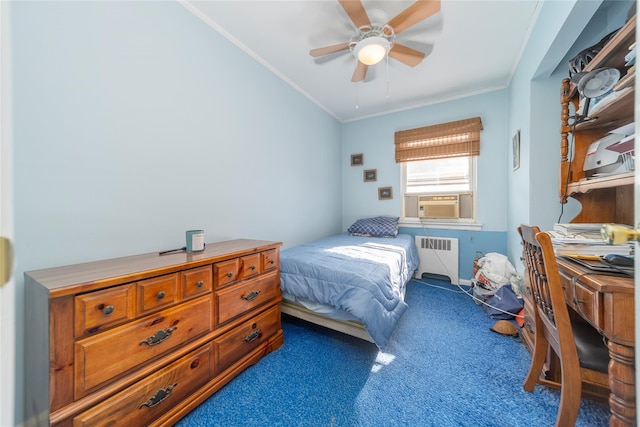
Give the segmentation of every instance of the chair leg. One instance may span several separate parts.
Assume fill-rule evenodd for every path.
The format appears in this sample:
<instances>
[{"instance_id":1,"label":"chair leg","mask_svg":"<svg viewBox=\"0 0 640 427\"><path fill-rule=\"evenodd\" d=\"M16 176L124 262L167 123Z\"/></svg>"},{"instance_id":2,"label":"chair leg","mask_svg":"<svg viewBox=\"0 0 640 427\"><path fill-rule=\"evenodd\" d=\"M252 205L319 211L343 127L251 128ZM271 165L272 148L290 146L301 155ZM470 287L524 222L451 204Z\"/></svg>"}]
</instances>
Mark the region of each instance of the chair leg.
<instances>
[{"instance_id":1,"label":"chair leg","mask_svg":"<svg viewBox=\"0 0 640 427\"><path fill-rule=\"evenodd\" d=\"M561 366L561 375L562 379L560 403L555 427L574 426L578 415L581 401L582 389L582 382L580 369L572 371Z\"/></svg>"},{"instance_id":2,"label":"chair leg","mask_svg":"<svg viewBox=\"0 0 640 427\"><path fill-rule=\"evenodd\" d=\"M524 382L523 387L525 391L529 392L533 391L542 371L544 363L545 362L549 346L548 342L544 334L541 333L536 335L534 350L532 357L532 360L528 374Z\"/></svg>"}]
</instances>

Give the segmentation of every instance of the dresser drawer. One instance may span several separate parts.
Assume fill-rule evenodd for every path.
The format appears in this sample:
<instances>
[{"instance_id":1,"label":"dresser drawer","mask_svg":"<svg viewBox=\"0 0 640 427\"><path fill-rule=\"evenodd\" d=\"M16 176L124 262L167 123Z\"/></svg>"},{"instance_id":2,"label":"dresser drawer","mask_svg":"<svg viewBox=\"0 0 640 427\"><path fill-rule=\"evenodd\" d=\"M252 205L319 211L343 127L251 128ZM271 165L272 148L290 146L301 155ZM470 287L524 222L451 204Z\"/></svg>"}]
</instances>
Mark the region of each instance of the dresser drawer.
<instances>
[{"instance_id":1,"label":"dresser drawer","mask_svg":"<svg viewBox=\"0 0 640 427\"><path fill-rule=\"evenodd\" d=\"M251 255L240 258L240 271L239 280L244 280L258 275L262 272L261 263L261 253L257 253Z\"/></svg>"},{"instance_id":2,"label":"dresser drawer","mask_svg":"<svg viewBox=\"0 0 640 427\"><path fill-rule=\"evenodd\" d=\"M214 340L214 348L216 375L222 372L251 351L257 347L274 334L280 329L280 310L279 305L275 305L264 312L238 326L231 331Z\"/></svg>"},{"instance_id":3,"label":"dresser drawer","mask_svg":"<svg viewBox=\"0 0 640 427\"><path fill-rule=\"evenodd\" d=\"M572 283L573 281L573 277L566 274L562 271L559 271L560 280L565 298L565 300L569 305L573 306L575 301L575 296L573 292L573 287Z\"/></svg>"},{"instance_id":4,"label":"dresser drawer","mask_svg":"<svg viewBox=\"0 0 640 427\"><path fill-rule=\"evenodd\" d=\"M576 282L574 292L576 310L596 328L602 330L603 328L602 309L600 299L600 294L584 286L580 282Z\"/></svg>"},{"instance_id":5,"label":"dresser drawer","mask_svg":"<svg viewBox=\"0 0 640 427\"><path fill-rule=\"evenodd\" d=\"M147 425L171 408L209 380L212 376L211 344L208 344L171 364L125 390L102 402L74 419L73 427L106 426L122 425L127 426L142 426Z\"/></svg>"},{"instance_id":6,"label":"dresser drawer","mask_svg":"<svg viewBox=\"0 0 640 427\"><path fill-rule=\"evenodd\" d=\"M261 252L262 266L262 270L265 271L278 269L279 265L279 252L277 249L267 250L268 251Z\"/></svg>"},{"instance_id":7,"label":"dresser drawer","mask_svg":"<svg viewBox=\"0 0 640 427\"><path fill-rule=\"evenodd\" d=\"M128 284L120 286L77 296L76 295L74 303L75 317L75 336L79 337L83 335L99 332L107 328L127 322L135 317L135 284Z\"/></svg>"},{"instance_id":8,"label":"dresser drawer","mask_svg":"<svg viewBox=\"0 0 640 427\"><path fill-rule=\"evenodd\" d=\"M214 282L214 288L217 289L224 286L232 283L238 280L239 268L240 260L236 258L228 261L221 262L214 264L213 268Z\"/></svg>"},{"instance_id":9,"label":"dresser drawer","mask_svg":"<svg viewBox=\"0 0 640 427\"><path fill-rule=\"evenodd\" d=\"M178 301L177 287L178 279L178 273L156 277L138 282L138 315L143 314L173 305Z\"/></svg>"},{"instance_id":10,"label":"dresser drawer","mask_svg":"<svg viewBox=\"0 0 640 427\"><path fill-rule=\"evenodd\" d=\"M217 319L216 326L220 325L274 298L280 295L280 291L277 280L278 276L276 272L271 272L255 279L240 283L234 286L228 287L214 293L214 302L216 307Z\"/></svg>"},{"instance_id":11,"label":"dresser drawer","mask_svg":"<svg viewBox=\"0 0 640 427\"><path fill-rule=\"evenodd\" d=\"M139 365L173 349L194 338L212 330L212 305L210 295L180 305L115 328L107 332L84 339L75 343L74 359L75 397L79 398L98 386L111 380Z\"/></svg>"},{"instance_id":12,"label":"dresser drawer","mask_svg":"<svg viewBox=\"0 0 640 427\"><path fill-rule=\"evenodd\" d=\"M201 295L203 295L211 291L212 287L212 268L209 264L208 266L188 270L181 272L181 285L182 287L181 291L183 299L189 299Z\"/></svg>"}]
</instances>

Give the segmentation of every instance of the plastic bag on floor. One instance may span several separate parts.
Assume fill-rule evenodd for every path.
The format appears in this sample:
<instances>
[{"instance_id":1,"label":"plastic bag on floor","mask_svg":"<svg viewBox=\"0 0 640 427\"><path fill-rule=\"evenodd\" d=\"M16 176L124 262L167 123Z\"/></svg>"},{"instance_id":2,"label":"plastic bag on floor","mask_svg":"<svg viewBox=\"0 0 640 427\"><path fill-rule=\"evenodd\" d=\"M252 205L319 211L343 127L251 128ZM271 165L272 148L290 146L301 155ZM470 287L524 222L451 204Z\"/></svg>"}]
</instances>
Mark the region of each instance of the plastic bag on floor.
<instances>
[{"instance_id":1,"label":"plastic bag on floor","mask_svg":"<svg viewBox=\"0 0 640 427\"><path fill-rule=\"evenodd\" d=\"M510 283L500 287L495 293L494 295L486 299L483 308L490 318L495 319L509 320L514 318L516 314L522 310L524 303L522 299L517 297L512 288Z\"/></svg>"},{"instance_id":2,"label":"plastic bag on floor","mask_svg":"<svg viewBox=\"0 0 640 427\"><path fill-rule=\"evenodd\" d=\"M511 284L511 276L517 276L517 272L506 256L498 253L489 253L477 260L477 265L478 269L472 281L474 295L482 299L488 298L496 294L499 288L506 284Z\"/></svg>"}]
</instances>

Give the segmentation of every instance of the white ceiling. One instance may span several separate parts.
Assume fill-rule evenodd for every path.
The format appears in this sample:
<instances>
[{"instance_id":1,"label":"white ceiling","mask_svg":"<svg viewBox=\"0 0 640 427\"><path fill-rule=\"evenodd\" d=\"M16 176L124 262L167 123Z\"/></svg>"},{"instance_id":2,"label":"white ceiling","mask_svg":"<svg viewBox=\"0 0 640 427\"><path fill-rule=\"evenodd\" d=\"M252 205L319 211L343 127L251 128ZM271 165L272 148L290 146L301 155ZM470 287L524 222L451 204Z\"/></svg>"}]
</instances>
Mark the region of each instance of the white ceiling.
<instances>
[{"instance_id":1,"label":"white ceiling","mask_svg":"<svg viewBox=\"0 0 640 427\"><path fill-rule=\"evenodd\" d=\"M355 32L355 27L336 0L297 1L245 0L206 1L182 0L182 4L218 31L339 120L345 122L497 89L508 85L537 13L539 0L442 0L440 12L396 35L398 42L429 54L418 66L412 68L393 59L369 67L365 81L358 83L351 82L357 59L348 51L313 59L308 53L312 49L348 41ZM390 19L411 5L413 1L388 0L382 1L362 0L366 10L382 9Z\"/></svg>"}]
</instances>

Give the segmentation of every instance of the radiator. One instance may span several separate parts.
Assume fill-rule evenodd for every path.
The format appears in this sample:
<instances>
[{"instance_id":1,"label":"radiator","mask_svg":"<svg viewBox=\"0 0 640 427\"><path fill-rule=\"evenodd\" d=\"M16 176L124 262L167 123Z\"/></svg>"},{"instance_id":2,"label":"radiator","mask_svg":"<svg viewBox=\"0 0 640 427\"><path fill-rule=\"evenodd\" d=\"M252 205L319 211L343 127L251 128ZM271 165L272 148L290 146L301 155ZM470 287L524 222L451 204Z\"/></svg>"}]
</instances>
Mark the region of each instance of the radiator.
<instances>
[{"instance_id":1,"label":"radiator","mask_svg":"<svg viewBox=\"0 0 640 427\"><path fill-rule=\"evenodd\" d=\"M459 284L459 246L457 238L445 238L437 237L415 236L420 260L420 265L417 272L417 277L421 277L423 273L427 273L441 275L449 277L452 284Z\"/></svg>"}]
</instances>

